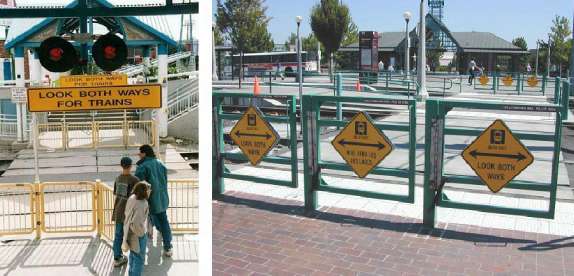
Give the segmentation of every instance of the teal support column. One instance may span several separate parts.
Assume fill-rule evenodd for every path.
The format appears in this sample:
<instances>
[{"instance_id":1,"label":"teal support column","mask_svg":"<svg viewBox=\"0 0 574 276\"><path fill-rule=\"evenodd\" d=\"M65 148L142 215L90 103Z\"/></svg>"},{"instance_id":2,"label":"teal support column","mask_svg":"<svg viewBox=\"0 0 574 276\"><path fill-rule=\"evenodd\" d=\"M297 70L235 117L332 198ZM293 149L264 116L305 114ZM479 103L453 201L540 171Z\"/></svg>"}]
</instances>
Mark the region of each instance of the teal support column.
<instances>
[{"instance_id":1,"label":"teal support column","mask_svg":"<svg viewBox=\"0 0 574 276\"><path fill-rule=\"evenodd\" d=\"M561 89L560 79L559 77L555 77L555 81L554 98L554 103L556 104L560 104L561 99L560 95Z\"/></svg>"},{"instance_id":2,"label":"teal support column","mask_svg":"<svg viewBox=\"0 0 574 276\"><path fill-rule=\"evenodd\" d=\"M213 132L212 137L213 135L212 146L213 144L212 161L212 197L215 198L219 197L223 194L225 189L223 176L224 168L224 164L222 156L222 152L224 148L223 131L223 120L219 120L219 114L221 114L222 108L221 106L222 98L217 97L213 97L212 100Z\"/></svg>"},{"instance_id":3,"label":"teal support column","mask_svg":"<svg viewBox=\"0 0 574 276\"><path fill-rule=\"evenodd\" d=\"M310 96L303 96L302 106L302 118L303 138L303 148L304 160L303 164L304 170L304 207L306 213L312 213L316 210L318 205L317 190L320 178L318 163L318 140L319 136L316 130L316 124L318 117L317 111L318 107L314 104Z\"/></svg>"},{"instance_id":4,"label":"teal support column","mask_svg":"<svg viewBox=\"0 0 574 276\"><path fill-rule=\"evenodd\" d=\"M340 97L343 89L342 80L342 74L340 73L339 72L336 76L336 96L339 97ZM337 120L341 121L343 119L342 108L342 104L341 102L337 102L337 111L336 116Z\"/></svg>"},{"instance_id":5,"label":"teal support column","mask_svg":"<svg viewBox=\"0 0 574 276\"><path fill-rule=\"evenodd\" d=\"M545 74L542 78L542 90L543 96L545 95L545 91L547 84L547 78Z\"/></svg>"},{"instance_id":6,"label":"teal support column","mask_svg":"<svg viewBox=\"0 0 574 276\"><path fill-rule=\"evenodd\" d=\"M562 120L568 120L569 114L569 101L570 89L571 87L569 82L567 81L563 81L562 84L562 89L561 93L562 99L561 101L563 113L562 111Z\"/></svg>"},{"instance_id":7,"label":"teal support column","mask_svg":"<svg viewBox=\"0 0 574 276\"><path fill-rule=\"evenodd\" d=\"M437 177L430 172L432 171L437 172L433 162L436 157L431 155L431 151L433 151L433 143L438 142L432 139L433 131L432 127L436 127L437 120L439 116L439 103L437 99L427 99L426 103L425 120L425 162L424 173L423 196L423 224L425 227L434 228L436 221L435 189L431 184L432 179Z\"/></svg>"}]
</instances>

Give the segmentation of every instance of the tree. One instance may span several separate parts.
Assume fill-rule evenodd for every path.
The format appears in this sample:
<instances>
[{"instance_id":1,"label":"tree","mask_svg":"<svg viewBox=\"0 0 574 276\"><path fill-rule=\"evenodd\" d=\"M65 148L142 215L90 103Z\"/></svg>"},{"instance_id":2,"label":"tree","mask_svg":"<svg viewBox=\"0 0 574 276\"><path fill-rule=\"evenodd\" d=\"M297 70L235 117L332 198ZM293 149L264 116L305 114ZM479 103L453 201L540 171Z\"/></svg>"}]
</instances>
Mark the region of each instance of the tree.
<instances>
[{"instance_id":1,"label":"tree","mask_svg":"<svg viewBox=\"0 0 574 276\"><path fill-rule=\"evenodd\" d=\"M358 66L357 61L357 55L351 52L339 52L335 54L336 63L340 66L344 68L354 68ZM358 28L350 17L350 22L346 28L343 40L341 43L342 47L348 46L354 43L359 43L359 33Z\"/></svg>"},{"instance_id":2,"label":"tree","mask_svg":"<svg viewBox=\"0 0 574 276\"><path fill-rule=\"evenodd\" d=\"M568 64L572 42L570 37L572 32L568 18L560 16L556 16L553 21L553 25L549 34L551 41L550 45L551 49L551 63L558 65L558 71L561 73L570 66Z\"/></svg>"},{"instance_id":3,"label":"tree","mask_svg":"<svg viewBox=\"0 0 574 276\"><path fill-rule=\"evenodd\" d=\"M213 30L214 32L214 44L215 46L219 46L224 44L224 39L223 34L222 34L220 29L216 26L215 25Z\"/></svg>"},{"instance_id":4,"label":"tree","mask_svg":"<svg viewBox=\"0 0 574 276\"><path fill-rule=\"evenodd\" d=\"M524 37L518 37L514 39L513 38L512 44L517 47L525 51L528 51L528 48L526 40L525 41ZM526 67L526 63L530 62L529 61L529 56L527 55L522 55L520 59L520 63L519 67L524 68Z\"/></svg>"},{"instance_id":5,"label":"tree","mask_svg":"<svg viewBox=\"0 0 574 276\"><path fill-rule=\"evenodd\" d=\"M284 44L285 46L286 51L288 51L289 50L291 45L294 45L296 48L297 39L297 35L295 33L291 33L287 40L286 40Z\"/></svg>"},{"instance_id":6,"label":"tree","mask_svg":"<svg viewBox=\"0 0 574 276\"><path fill-rule=\"evenodd\" d=\"M345 34L349 27L351 20L348 7L337 0L322 0L311 9L311 27L315 35L325 48L325 52L329 58L329 74L332 79L333 73L333 53L337 51L341 45Z\"/></svg>"},{"instance_id":7,"label":"tree","mask_svg":"<svg viewBox=\"0 0 574 276\"><path fill-rule=\"evenodd\" d=\"M265 15L267 9L264 5L265 0L217 0L217 13L215 14L217 27L221 30L228 40L241 52L259 52L272 51L274 44L271 35L267 30L267 26L270 18Z\"/></svg>"}]
</instances>

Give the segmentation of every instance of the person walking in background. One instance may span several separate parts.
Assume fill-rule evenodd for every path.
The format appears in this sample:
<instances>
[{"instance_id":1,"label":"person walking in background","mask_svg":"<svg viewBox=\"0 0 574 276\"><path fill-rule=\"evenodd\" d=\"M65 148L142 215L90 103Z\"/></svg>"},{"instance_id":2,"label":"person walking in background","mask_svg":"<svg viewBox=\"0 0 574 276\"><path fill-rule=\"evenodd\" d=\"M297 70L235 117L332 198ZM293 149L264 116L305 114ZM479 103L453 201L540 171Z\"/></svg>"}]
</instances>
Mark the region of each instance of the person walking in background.
<instances>
[{"instance_id":1,"label":"person walking in background","mask_svg":"<svg viewBox=\"0 0 574 276\"><path fill-rule=\"evenodd\" d=\"M147 228L149 216L149 207L148 200L150 196L151 189L149 183L143 181L137 183L133 189L133 193L129 198L126 204L125 215L124 236L122 242L122 250L126 251L130 250L129 261L128 276L141 276L142 274L145 261L147 242Z\"/></svg>"},{"instance_id":2,"label":"person walking in background","mask_svg":"<svg viewBox=\"0 0 574 276\"><path fill-rule=\"evenodd\" d=\"M152 147L149 145L142 145L139 149L139 154L140 160L136 163L138 166L134 175L141 180L150 183L152 192L149 198L151 222L160 233L161 233L163 242L164 256L168 257L172 257L172 235L166 211L169 205L169 198L167 186L167 169L163 163L157 159Z\"/></svg>"},{"instance_id":3,"label":"person walking in background","mask_svg":"<svg viewBox=\"0 0 574 276\"><path fill-rule=\"evenodd\" d=\"M469 64L469 85L472 85L475 78L475 76L476 62L472 59Z\"/></svg>"},{"instance_id":4,"label":"person walking in background","mask_svg":"<svg viewBox=\"0 0 574 276\"><path fill-rule=\"evenodd\" d=\"M124 157L119 161L122 168L122 173L115 179L113 192L115 197L114 208L112 214L112 219L115 223L115 232L113 244L114 262L114 266L117 267L124 265L128 260L122 253L122 242L124 238L124 225L126 204L135 184L140 180L131 174L132 163L132 159L128 157Z\"/></svg>"}]
</instances>

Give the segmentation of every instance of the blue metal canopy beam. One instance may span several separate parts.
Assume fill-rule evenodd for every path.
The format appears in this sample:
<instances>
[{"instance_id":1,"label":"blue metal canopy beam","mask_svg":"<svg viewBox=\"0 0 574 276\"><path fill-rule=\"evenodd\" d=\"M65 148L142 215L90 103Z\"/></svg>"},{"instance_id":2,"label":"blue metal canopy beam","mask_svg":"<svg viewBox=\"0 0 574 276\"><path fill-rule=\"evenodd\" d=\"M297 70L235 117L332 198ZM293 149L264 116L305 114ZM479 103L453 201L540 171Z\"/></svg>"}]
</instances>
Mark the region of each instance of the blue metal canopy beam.
<instances>
[{"instance_id":1,"label":"blue metal canopy beam","mask_svg":"<svg viewBox=\"0 0 574 276\"><path fill-rule=\"evenodd\" d=\"M138 16L166 15L175 14L198 14L198 3L182 3L174 4L167 1L166 5L158 6L115 7L82 7L78 5L74 7L58 8L10 8L0 9L0 18L48 18L91 17L115 17Z\"/></svg>"}]
</instances>

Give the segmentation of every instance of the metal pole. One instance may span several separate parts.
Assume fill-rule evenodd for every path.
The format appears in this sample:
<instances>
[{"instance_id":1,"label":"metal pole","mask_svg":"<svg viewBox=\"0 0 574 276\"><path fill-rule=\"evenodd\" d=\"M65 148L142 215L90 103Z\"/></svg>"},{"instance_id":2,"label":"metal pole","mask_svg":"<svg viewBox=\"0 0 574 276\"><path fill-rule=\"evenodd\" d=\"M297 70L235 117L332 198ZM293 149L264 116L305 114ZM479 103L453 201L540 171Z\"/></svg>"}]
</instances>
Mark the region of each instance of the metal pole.
<instances>
[{"instance_id":1,"label":"metal pole","mask_svg":"<svg viewBox=\"0 0 574 276\"><path fill-rule=\"evenodd\" d=\"M212 44L213 42L212 49L212 79L213 81L217 81L218 79L217 70L217 66L215 52L216 54L215 47L215 25L213 25L212 28ZM191 25L191 22L190 23Z\"/></svg>"},{"instance_id":2,"label":"metal pole","mask_svg":"<svg viewBox=\"0 0 574 276\"><path fill-rule=\"evenodd\" d=\"M538 77L538 73L539 59L539 43L537 40L536 45L537 43L536 54L536 58L535 73L536 77Z\"/></svg>"},{"instance_id":3,"label":"metal pole","mask_svg":"<svg viewBox=\"0 0 574 276\"><path fill-rule=\"evenodd\" d=\"M38 145L38 141L37 124L37 115L34 111L34 113L32 113L32 139L33 143L34 163L34 181L35 185L40 183L39 168Z\"/></svg>"},{"instance_id":4,"label":"metal pole","mask_svg":"<svg viewBox=\"0 0 574 276\"><path fill-rule=\"evenodd\" d=\"M302 67L301 48L300 27L300 21L298 21L297 24L297 48L298 68L298 72L299 92L299 96L300 108L302 108L302 96L303 92L302 81Z\"/></svg>"},{"instance_id":5,"label":"metal pole","mask_svg":"<svg viewBox=\"0 0 574 276\"><path fill-rule=\"evenodd\" d=\"M547 77L550 77L550 62L551 64L550 58L551 52L550 45L551 39L550 41L550 37L549 35L548 41L547 58Z\"/></svg>"},{"instance_id":6,"label":"metal pole","mask_svg":"<svg viewBox=\"0 0 574 276\"><path fill-rule=\"evenodd\" d=\"M570 85L571 85L570 89L570 93L572 94L574 90L574 47L572 47L571 50L570 68ZM574 27L574 19L573 21L573 29ZM573 39L574 37L574 32L573 34ZM567 104L569 104L568 102Z\"/></svg>"},{"instance_id":7,"label":"metal pole","mask_svg":"<svg viewBox=\"0 0 574 276\"><path fill-rule=\"evenodd\" d=\"M426 86L426 30L425 11L424 0L420 0L420 8L419 43L419 50L418 67L417 71L418 75L418 80L420 88L420 95L423 100L429 97Z\"/></svg>"},{"instance_id":8,"label":"metal pole","mask_svg":"<svg viewBox=\"0 0 574 276\"><path fill-rule=\"evenodd\" d=\"M409 50L410 46L409 27L409 19L406 19L406 28L405 35L406 39L405 52L405 74L407 79L409 78L410 64Z\"/></svg>"}]
</instances>

